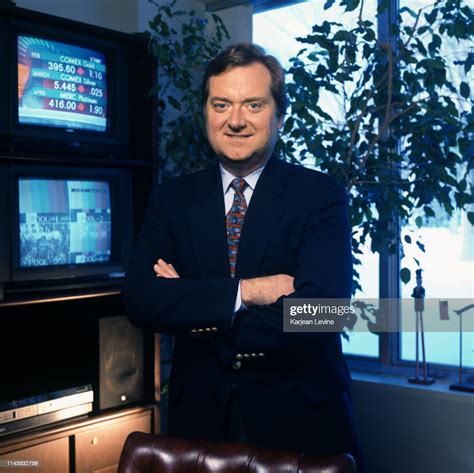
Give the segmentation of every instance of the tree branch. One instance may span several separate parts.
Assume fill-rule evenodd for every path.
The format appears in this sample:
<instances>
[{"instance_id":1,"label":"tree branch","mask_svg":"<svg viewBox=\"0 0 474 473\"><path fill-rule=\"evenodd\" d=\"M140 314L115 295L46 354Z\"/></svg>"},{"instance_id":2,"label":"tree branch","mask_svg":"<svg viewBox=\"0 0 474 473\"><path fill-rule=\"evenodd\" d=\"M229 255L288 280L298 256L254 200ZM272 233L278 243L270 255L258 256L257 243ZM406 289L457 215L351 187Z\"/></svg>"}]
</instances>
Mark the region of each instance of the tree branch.
<instances>
[{"instance_id":1,"label":"tree branch","mask_svg":"<svg viewBox=\"0 0 474 473\"><path fill-rule=\"evenodd\" d=\"M412 40L418 24L421 13L421 9L419 10L418 11L417 16L411 33L402 47L402 50L406 48L410 41Z\"/></svg>"}]
</instances>

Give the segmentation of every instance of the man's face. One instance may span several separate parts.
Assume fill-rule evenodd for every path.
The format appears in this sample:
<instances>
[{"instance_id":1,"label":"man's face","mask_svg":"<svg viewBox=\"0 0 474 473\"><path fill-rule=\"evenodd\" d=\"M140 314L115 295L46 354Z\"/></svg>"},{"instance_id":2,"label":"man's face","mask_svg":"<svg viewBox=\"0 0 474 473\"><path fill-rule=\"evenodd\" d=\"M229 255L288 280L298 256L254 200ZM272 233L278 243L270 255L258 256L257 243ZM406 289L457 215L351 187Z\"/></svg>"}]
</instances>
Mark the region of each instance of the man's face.
<instances>
[{"instance_id":1,"label":"man's face","mask_svg":"<svg viewBox=\"0 0 474 473\"><path fill-rule=\"evenodd\" d=\"M270 73L265 66L259 63L255 63L247 66L232 68L219 75L209 77L209 94L206 106L206 122L207 134L210 144L225 167L232 171L241 170L247 172L251 172L265 163L270 156L278 137L278 130L282 125L282 118L277 118L276 105L270 91L271 79Z\"/></svg>"}]
</instances>

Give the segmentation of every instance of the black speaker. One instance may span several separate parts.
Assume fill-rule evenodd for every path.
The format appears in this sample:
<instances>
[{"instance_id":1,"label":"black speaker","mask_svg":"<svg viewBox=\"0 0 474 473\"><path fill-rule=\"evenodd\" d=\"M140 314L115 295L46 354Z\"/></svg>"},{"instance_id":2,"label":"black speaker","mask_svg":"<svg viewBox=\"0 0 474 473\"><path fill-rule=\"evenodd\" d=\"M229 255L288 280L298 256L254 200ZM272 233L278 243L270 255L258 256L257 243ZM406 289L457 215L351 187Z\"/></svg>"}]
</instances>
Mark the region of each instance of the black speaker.
<instances>
[{"instance_id":1,"label":"black speaker","mask_svg":"<svg viewBox=\"0 0 474 473\"><path fill-rule=\"evenodd\" d=\"M143 331L134 327L125 316L120 316L99 319L99 355L100 359L99 366L99 410L106 409L130 403L142 401L144 397L144 363L143 354L144 350L143 337Z\"/></svg>"}]
</instances>

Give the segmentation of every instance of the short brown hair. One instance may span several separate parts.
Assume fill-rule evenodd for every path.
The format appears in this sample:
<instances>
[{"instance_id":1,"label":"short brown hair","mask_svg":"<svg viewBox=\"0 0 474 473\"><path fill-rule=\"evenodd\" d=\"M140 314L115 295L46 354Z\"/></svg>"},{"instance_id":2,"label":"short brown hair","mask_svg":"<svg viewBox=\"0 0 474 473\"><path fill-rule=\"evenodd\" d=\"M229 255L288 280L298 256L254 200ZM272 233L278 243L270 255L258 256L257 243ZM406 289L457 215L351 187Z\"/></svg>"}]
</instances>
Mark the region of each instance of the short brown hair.
<instances>
[{"instance_id":1,"label":"short brown hair","mask_svg":"<svg viewBox=\"0 0 474 473\"><path fill-rule=\"evenodd\" d=\"M273 56L267 55L264 49L256 44L248 43L240 43L229 46L219 53L215 58L210 61L205 70L201 88L201 96L203 108L206 105L209 94L209 80L211 76L219 75L229 69L236 67L250 65L256 63L260 63L266 67L271 76L271 94L276 104L277 112L277 116L280 118L284 116L287 106L287 98L286 94L284 70L279 61Z\"/></svg>"}]
</instances>

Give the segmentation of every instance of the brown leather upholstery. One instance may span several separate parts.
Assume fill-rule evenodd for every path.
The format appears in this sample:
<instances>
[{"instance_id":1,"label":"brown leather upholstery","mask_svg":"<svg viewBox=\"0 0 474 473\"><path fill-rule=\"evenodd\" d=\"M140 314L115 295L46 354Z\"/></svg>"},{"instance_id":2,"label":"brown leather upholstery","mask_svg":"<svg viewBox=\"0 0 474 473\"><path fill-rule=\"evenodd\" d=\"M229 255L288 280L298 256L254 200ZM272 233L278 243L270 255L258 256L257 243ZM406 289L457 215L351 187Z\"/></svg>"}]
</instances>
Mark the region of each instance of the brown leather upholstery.
<instances>
[{"instance_id":1,"label":"brown leather upholstery","mask_svg":"<svg viewBox=\"0 0 474 473\"><path fill-rule=\"evenodd\" d=\"M134 432L129 435L123 448L117 473L261 473L355 473L356 469L354 461L351 455L343 454L328 456L308 456L293 452L257 448L250 445L231 443L213 443Z\"/></svg>"}]
</instances>

